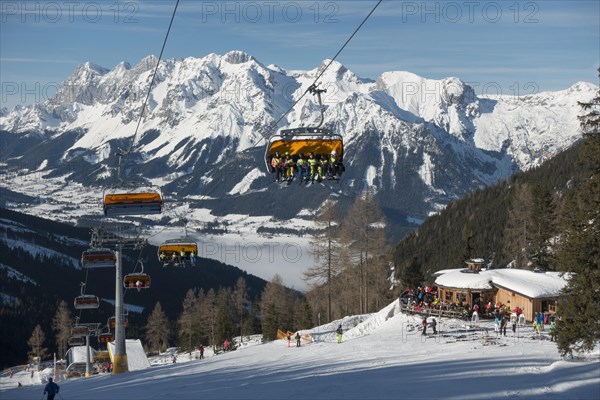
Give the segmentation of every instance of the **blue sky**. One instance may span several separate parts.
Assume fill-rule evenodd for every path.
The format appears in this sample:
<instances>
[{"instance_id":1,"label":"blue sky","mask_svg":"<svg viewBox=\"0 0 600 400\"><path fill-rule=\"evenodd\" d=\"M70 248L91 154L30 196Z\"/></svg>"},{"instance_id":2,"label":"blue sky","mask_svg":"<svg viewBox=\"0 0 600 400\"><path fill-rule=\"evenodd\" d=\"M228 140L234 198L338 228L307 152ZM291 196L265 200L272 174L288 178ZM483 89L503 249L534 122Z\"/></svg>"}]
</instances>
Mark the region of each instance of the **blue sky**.
<instances>
[{"instance_id":1,"label":"blue sky","mask_svg":"<svg viewBox=\"0 0 600 400\"><path fill-rule=\"evenodd\" d=\"M405 70L433 79L456 76L473 85L477 94L500 91L511 95L563 89L578 81L598 82L597 69L600 63L600 1L403 1L385 0L337 59L359 76L375 79L384 71ZM0 75L2 86L0 106L9 108L45 100L54 93L56 86L70 75L77 65L89 61L110 69L123 60L133 64L149 54L158 55L175 1L13 1L1 0L0 5ZM202 1L182 0L165 51L164 58L202 57L210 53L223 54L231 50L244 50L265 64L276 64L286 69L312 69L325 59L332 57L377 1L297 1L275 0L240 1Z\"/></svg>"}]
</instances>

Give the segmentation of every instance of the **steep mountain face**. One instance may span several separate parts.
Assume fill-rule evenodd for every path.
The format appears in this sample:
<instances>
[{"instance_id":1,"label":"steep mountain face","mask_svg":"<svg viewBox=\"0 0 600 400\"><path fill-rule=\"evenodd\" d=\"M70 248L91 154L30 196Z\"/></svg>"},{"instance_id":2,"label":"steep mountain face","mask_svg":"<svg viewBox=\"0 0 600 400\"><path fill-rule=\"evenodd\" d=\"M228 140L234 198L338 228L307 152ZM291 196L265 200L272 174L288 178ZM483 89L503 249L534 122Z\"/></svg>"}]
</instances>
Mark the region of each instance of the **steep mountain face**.
<instances>
[{"instance_id":1,"label":"steep mountain face","mask_svg":"<svg viewBox=\"0 0 600 400\"><path fill-rule=\"evenodd\" d=\"M42 104L17 109L0 115L1 161L9 172L37 171L40 181L57 178L87 186L107 185L115 174L117 150L133 147L133 154L124 161L127 176L140 176L160 186L174 199L193 198L192 207L207 207L216 215L236 213L290 218L305 209L316 209L332 191L348 201L367 186L374 189L383 208L398 222L407 222L406 216L421 218L478 187L490 185L515 171L529 169L572 145L579 137L577 101L592 99L596 86L581 82L564 91L541 93L522 97L500 96L481 97L460 79L429 80L407 72L386 72L375 81L359 77L335 61L321 78L326 110L324 125L344 135L346 175L340 184L301 188L295 183L284 189L274 185L264 168L264 152L265 128L281 117L305 91L328 61L311 71L287 71L275 66L266 66L247 53L233 51L226 54L161 62L137 137L133 135L157 59L150 55L133 67L123 62L110 70L88 63L79 66L61 86L54 98ZM280 123L278 128L315 125L320 117L318 102L307 94ZM20 193L18 182L2 182L3 187Z\"/></svg>"}]
</instances>

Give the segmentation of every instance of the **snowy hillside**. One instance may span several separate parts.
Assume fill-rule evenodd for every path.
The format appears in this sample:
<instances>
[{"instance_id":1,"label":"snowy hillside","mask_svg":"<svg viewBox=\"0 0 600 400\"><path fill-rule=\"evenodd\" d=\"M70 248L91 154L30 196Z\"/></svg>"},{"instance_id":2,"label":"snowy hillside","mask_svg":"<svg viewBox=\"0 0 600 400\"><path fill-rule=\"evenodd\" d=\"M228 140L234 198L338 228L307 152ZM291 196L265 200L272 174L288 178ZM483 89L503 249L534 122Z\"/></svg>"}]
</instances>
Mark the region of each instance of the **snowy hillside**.
<instances>
[{"instance_id":1,"label":"snowy hillside","mask_svg":"<svg viewBox=\"0 0 600 400\"><path fill-rule=\"evenodd\" d=\"M312 334L318 341L297 348L282 340L264 344L250 343L235 351L214 356L209 349L203 361L181 354L176 364L154 361L151 368L113 376L107 374L58 382L61 387L60 394L66 399L102 399L115 396L128 399L162 399L166 398L189 399L207 398L214 399L396 399L403 398L436 399L480 399L503 398L552 399L597 399L600 395L600 355L597 351L568 361L559 358L555 346L544 333L538 336L530 326L519 326L516 335L509 331L506 336L495 336L491 323L467 324L463 321L439 319L437 335L421 336L420 317L399 314L397 301L375 314L347 317L340 321L345 330L342 344L338 344L334 331L339 321L302 332ZM7 400L29 399L41 396L44 377L52 371L48 369L31 380L29 372L18 372L11 378L4 376L0 378L0 397ZM23 387L15 388L22 381Z\"/></svg>"}]
</instances>

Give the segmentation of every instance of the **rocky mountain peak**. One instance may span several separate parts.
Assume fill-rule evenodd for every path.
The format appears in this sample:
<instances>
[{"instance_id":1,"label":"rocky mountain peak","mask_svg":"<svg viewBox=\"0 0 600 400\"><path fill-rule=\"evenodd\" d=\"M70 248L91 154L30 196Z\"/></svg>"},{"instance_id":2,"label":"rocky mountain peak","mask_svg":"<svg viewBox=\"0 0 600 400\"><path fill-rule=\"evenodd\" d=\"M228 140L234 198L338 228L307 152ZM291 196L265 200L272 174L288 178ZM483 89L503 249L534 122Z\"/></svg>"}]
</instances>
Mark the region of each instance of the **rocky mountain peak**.
<instances>
[{"instance_id":1,"label":"rocky mountain peak","mask_svg":"<svg viewBox=\"0 0 600 400\"><path fill-rule=\"evenodd\" d=\"M387 71L375 81L359 77L339 62L334 62L320 79L326 111L324 125L344 135L347 170L343 185L336 190L350 198L366 187L376 187L381 204L403 213L419 215L435 210L475 188L493 183L517 170L528 169L568 147L580 137L577 102L589 100L597 94L597 86L581 82L564 91L539 93L526 96L478 96L473 89L458 78L430 79L405 71ZM272 180L264 168L265 139L261 133L282 117L330 61L326 60L310 71L286 70L272 66L266 67L246 52L232 51L226 54L162 61L141 124L136 149L142 156L135 163L148 180L155 180L180 196L209 194L223 200L211 205L216 209L227 206L248 213L243 204L224 202L232 194L259 197ZM132 67L123 61L110 70L88 63L82 64L67 78L52 101L0 113L0 129L13 133L11 140L19 140L19 132L50 132L53 138L34 154L35 146L10 145L1 153L3 163L11 159L39 164L40 154L47 154L47 175L75 156L93 172L83 177L75 173L68 178L91 184L106 178L114 160L112 149L125 147L131 140L158 58L149 55ZM305 126L318 123L320 111L315 98L307 94L280 122L278 128ZM299 211L303 203L299 200L285 212Z\"/></svg>"}]
</instances>

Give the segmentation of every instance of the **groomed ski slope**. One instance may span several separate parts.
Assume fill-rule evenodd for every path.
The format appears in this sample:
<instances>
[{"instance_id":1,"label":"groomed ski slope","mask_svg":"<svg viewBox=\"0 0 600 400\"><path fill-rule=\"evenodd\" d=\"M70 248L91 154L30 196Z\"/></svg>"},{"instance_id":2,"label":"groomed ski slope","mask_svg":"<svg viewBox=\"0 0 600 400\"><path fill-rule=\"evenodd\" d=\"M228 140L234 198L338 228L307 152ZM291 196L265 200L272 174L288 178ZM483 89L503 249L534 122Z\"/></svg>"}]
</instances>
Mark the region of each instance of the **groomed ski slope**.
<instances>
[{"instance_id":1,"label":"groomed ski slope","mask_svg":"<svg viewBox=\"0 0 600 400\"><path fill-rule=\"evenodd\" d=\"M600 354L598 350L578 357L573 361L564 361L558 354L555 346L545 335L537 336L529 325L519 328L516 336L509 330L506 337L497 337L490 322L468 325L463 321L442 319L438 323L439 336L421 336L421 317L398 314L398 302L396 301L376 314L351 317L315 328L312 332L319 341L299 347L287 347L287 342L281 341L245 346L235 351L200 360L184 361L189 357L180 356L178 364L167 364L114 376L103 375L60 382L62 398L94 400L119 399L400 399L499 399L504 398L543 399L600 399ZM1 391L1 400L41 398L42 384ZM345 330L343 343L338 345L335 330L341 321ZM7 378L2 378L2 387L6 388Z\"/></svg>"}]
</instances>

